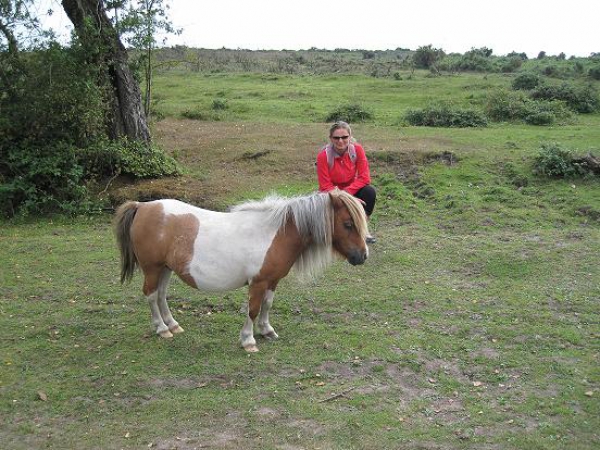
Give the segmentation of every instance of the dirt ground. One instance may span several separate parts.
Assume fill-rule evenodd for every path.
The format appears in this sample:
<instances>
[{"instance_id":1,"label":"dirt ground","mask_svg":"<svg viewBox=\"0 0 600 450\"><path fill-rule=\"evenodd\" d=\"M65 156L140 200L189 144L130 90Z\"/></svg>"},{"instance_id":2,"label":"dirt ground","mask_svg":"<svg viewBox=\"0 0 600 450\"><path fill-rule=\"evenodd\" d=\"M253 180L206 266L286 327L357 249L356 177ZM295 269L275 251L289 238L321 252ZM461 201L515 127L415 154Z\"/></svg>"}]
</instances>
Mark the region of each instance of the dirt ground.
<instances>
[{"instance_id":1,"label":"dirt ground","mask_svg":"<svg viewBox=\"0 0 600 450\"><path fill-rule=\"evenodd\" d=\"M326 128L322 123L309 126L285 126L273 124L243 124L167 119L156 124L154 130L154 140L179 161L184 171L183 176L156 180L141 180L131 184L125 180L115 183L110 190L113 204L128 199L148 200L156 198L175 197L207 208L222 209L237 193L247 191L265 191L289 177L296 181L309 181L314 178L314 161L318 148L323 145Z\"/></svg>"},{"instance_id":2,"label":"dirt ground","mask_svg":"<svg viewBox=\"0 0 600 450\"><path fill-rule=\"evenodd\" d=\"M218 122L206 122L190 120L166 119L154 124L154 141L176 158L183 168L184 174L180 177L155 180L115 180L108 190L113 205L129 199L142 200L173 197L207 208L223 210L230 204L239 200L241 195L261 195L273 189L285 189L286 180L291 180L293 185L306 185L306 189L316 188L315 160L318 150L327 143L328 124L322 123L296 125ZM372 175L385 169L390 163L407 165L426 156L431 143L417 140L401 139L380 130L359 129L353 133L369 153L379 153L381 158L371 160Z\"/></svg>"}]
</instances>

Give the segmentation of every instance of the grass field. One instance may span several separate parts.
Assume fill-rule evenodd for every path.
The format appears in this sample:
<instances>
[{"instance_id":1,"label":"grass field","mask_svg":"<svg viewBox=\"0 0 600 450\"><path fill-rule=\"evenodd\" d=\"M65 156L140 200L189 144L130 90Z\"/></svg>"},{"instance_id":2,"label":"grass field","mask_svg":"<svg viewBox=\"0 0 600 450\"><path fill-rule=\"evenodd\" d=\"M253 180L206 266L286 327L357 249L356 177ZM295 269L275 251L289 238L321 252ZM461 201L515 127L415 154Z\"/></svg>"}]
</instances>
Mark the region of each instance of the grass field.
<instances>
[{"instance_id":1,"label":"grass field","mask_svg":"<svg viewBox=\"0 0 600 450\"><path fill-rule=\"evenodd\" d=\"M482 101L487 91L494 87L509 85L509 77L492 73L487 76L468 74L449 77L427 77L423 71L412 77L406 72L401 80L368 77L360 75L338 75L302 76L279 74L208 74L177 71L157 76L156 80L158 104L157 109L168 116L176 116L186 111L203 111L206 117L221 120L243 120L288 123L323 122L326 114L341 104L357 102L374 113L377 123L381 125L397 125L403 121L402 115L408 107L422 107L430 103L448 101L459 106L468 106ZM224 100L226 110L211 110L215 99Z\"/></svg>"},{"instance_id":2,"label":"grass field","mask_svg":"<svg viewBox=\"0 0 600 450\"><path fill-rule=\"evenodd\" d=\"M533 176L530 163L543 142L559 142L582 153L600 147L600 115L579 116L575 123L554 128L499 123L483 129L433 129L402 126L402 112L432 100L450 100L460 105L478 104L488 88L510 84L508 77L483 75L385 80L359 76L166 75L157 78L158 108L167 118L154 126L154 138L179 159L186 173L177 179L112 184L107 191L114 199L174 196L217 209L274 191L291 195L315 189L314 158L328 131L322 117L337 105L357 101L374 111L375 121L354 126L354 133L367 149L379 198L371 229L378 239L365 266L353 267L339 261L315 282L298 282L292 275L280 283L271 320L281 338L274 342L259 340L260 353L247 355L236 342L244 319L245 290L208 295L173 281L169 294L172 311L187 332L170 340L159 340L151 331L149 309L141 295L139 274L130 286L119 285L118 260L108 215L85 218L45 218L5 222L0 227L0 447L10 449L216 448L221 449L593 449L600 447L599 298L600 294L600 187L598 179L548 180ZM196 110L219 121L179 118L185 110ZM226 99L227 109L218 112L211 106L214 98Z\"/></svg>"}]
</instances>

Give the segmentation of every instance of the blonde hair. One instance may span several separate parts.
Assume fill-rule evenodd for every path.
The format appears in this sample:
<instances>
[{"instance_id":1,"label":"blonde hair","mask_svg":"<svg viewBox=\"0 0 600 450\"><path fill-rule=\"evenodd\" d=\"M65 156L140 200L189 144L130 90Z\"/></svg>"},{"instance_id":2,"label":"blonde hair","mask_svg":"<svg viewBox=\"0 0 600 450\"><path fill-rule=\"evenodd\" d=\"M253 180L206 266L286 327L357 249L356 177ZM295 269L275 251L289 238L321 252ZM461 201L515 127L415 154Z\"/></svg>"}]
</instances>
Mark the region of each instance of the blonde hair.
<instances>
[{"instance_id":1,"label":"blonde hair","mask_svg":"<svg viewBox=\"0 0 600 450\"><path fill-rule=\"evenodd\" d=\"M350 126L347 122L342 121L338 121L331 125L329 132L329 137L332 137L333 133L334 132L339 129L343 129L347 130L350 135L352 135L351 127Z\"/></svg>"}]
</instances>

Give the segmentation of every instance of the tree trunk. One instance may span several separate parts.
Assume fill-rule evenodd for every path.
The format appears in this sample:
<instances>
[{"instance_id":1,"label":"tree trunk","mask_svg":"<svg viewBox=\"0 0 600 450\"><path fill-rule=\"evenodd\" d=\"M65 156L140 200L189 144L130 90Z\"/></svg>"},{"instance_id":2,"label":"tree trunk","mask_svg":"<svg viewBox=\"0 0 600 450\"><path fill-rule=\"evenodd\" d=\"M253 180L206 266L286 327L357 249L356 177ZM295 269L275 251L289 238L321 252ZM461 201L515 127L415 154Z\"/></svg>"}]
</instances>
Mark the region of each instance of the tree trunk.
<instances>
[{"instance_id":1,"label":"tree trunk","mask_svg":"<svg viewBox=\"0 0 600 450\"><path fill-rule=\"evenodd\" d=\"M14 35L9 27L0 20L0 32L4 35L7 40L8 44L8 52L10 55L14 55L18 53L18 43Z\"/></svg>"},{"instance_id":2,"label":"tree trunk","mask_svg":"<svg viewBox=\"0 0 600 450\"><path fill-rule=\"evenodd\" d=\"M63 8L72 23L79 37L86 40L94 39L97 43L101 60L98 64L106 64L109 80L112 87L109 94L109 101L111 108L111 114L107 121L109 137L114 140L123 137L148 143L150 139L150 134L143 108L140 88L129 67L127 52L110 20L107 15L102 0L62 0ZM88 24L92 26L94 35L86 28Z\"/></svg>"}]
</instances>

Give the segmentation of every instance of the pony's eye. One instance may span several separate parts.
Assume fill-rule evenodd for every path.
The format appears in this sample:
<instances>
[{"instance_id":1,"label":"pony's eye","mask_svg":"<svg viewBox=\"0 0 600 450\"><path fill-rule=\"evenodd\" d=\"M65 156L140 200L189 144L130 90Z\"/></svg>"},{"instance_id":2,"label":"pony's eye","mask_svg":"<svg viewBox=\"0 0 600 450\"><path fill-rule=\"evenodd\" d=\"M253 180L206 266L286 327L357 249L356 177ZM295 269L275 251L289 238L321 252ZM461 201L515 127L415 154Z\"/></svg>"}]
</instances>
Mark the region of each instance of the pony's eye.
<instances>
[{"instance_id":1,"label":"pony's eye","mask_svg":"<svg viewBox=\"0 0 600 450\"><path fill-rule=\"evenodd\" d=\"M344 227L347 229L352 229L353 227L353 223L348 221L349 222L344 222Z\"/></svg>"}]
</instances>

